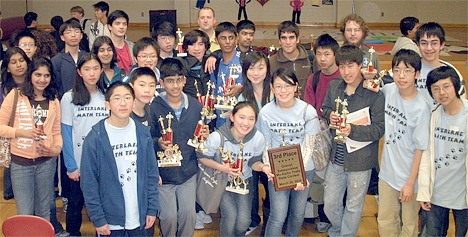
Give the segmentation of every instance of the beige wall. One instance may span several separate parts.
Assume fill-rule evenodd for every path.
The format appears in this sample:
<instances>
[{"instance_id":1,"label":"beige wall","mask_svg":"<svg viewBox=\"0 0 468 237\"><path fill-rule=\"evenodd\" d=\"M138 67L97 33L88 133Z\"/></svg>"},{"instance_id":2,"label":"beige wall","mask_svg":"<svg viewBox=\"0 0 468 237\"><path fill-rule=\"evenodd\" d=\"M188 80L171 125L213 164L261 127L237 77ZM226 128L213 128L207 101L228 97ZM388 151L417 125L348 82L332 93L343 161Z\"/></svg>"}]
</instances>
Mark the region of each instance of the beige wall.
<instances>
[{"instance_id":1,"label":"beige wall","mask_svg":"<svg viewBox=\"0 0 468 237\"><path fill-rule=\"evenodd\" d=\"M443 24L467 24L468 1L464 0L410 0L406 1L400 0L355 0L355 9L357 13L363 16L368 23L398 23L403 17L412 15L418 17L421 22L437 21ZM124 10L129 14L131 23L149 23L148 10L168 10L177 9L177 19L179 24L189 25L196 25L197 10L194 8L196 0L108 0L111 6L111 11L118 9ZM350 13L352 8L352 0L334 0L334 5L330 6L323 5L313 8L311 0L305 0L305 4L302 10L301 22L305 24L321 24L332 25L339 22L341 18ZM65 18L69 18L69 8L75 5L81 5L85 10L87 17L93 18L93 8L90 6L99 0L28 0L28 10L37 12L39 16L39 23L46 26L53 15L60 15ZM250 19L259 24L270 24L275 25L281 21L290 19L292 10L288 0L270 0L262 7L256 0L252 0L247 6L247 11ZM206 5L215 9L218 21L229 21L236 22L238 7L234 0L211 0L211 3ZM26 12L25 0L1 0L0 6L3 17L20 16Z\"/></svg>"}]
</instances>

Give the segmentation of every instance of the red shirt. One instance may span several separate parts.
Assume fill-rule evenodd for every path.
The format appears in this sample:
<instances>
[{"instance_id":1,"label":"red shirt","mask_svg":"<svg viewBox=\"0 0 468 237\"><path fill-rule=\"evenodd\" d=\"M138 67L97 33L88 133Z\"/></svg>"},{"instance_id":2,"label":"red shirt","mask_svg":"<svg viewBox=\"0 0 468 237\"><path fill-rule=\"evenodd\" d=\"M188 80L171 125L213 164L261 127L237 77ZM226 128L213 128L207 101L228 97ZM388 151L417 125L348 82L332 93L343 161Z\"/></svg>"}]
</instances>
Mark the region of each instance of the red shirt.
<instances>
[{"instance_id":1,"label":"red shirt","mask_svg":"<svg viewBox=\"0 0 468 237\"><path fill-rule=\"evenodd\" d=\"M322 117L321 107L323 103L325 97L331 80L342 77L341 76L339 70L335 70L337 71L330 75L326 75L322 72L320 72L319 81L315 93L313 90L313 75L315 74L310 75L307 81L305 90L304 95L304 101L313 106L316 110L318 115Z\"/></svg>"},{"instance_id":2,"label":"red shirt","mask_svg":"<svg viewBox=\"0 0 468 237\"><path fill-rule=\"evenodd\" d=\"M120 49L116 47L115 48L117 55L118 66L125 71L126 74L128 74L133 63L132 60L132 56L129 50L127 43L125 43L124 47Z\"/></svg>"}]
</instances>

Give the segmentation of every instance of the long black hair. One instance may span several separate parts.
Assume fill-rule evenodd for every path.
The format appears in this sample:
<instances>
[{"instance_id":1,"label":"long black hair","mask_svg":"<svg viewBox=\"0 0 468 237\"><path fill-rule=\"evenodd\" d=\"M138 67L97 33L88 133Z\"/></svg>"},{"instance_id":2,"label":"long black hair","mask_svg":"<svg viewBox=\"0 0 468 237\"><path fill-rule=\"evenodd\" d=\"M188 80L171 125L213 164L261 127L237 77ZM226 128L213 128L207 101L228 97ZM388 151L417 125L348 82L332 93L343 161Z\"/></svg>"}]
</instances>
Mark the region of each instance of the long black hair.
<instances>
[{"instance_id":1,"label":"long black hair","mask_svg":"<svg viewBox=\"0 0 468 237\"><path fill-rule=\"evenodd\" d=\"M57 98L58 94L58 85L54 75L53 68L51 61L47 58L43 57L37 57L31 62L28 67L27 74L25 82L21 85L21 93L29 98L29 99L34 100L36 96L34 93L34 87L32 83L32 74L36 71L41 67L46 67L50 74L50 82L48 86L44 89L43 96L48 100L53 100Z\"/></svg>"},{"instance_id":2,"label":"long black hair","mask_svg":"<svg viewBox=\"0 0 468 237\"><path fill-rule=\"evenodd\" d=\"M91 99L91 95L85 85L83 78L77 73L77 78L76 76L75 82L72 88L72 104L82 106L89 104ZM102 69L102 63L96 55L92 53L87 52L82 55L78 61L77 68L80 71L85 63L92 60L96 60L99 64ZM97 83L98 90L103 94L105 93L104 84L100 75L98 77L100 78Z\"/></svg>"},{"instance_id":3,"label":"long black hair","mask_svg":"<svg viewBox=\"0 0 468 237\"><path fill-rule=\"evenodd\" d=\"M245 100L253 102L257 107L258 104L254 94L254 90L252 84L252 82L248 79L247 74L248 69L252 66L259 62L264 61L266 65L266 76L263 82L263 89L261 101L261 106L258 107L262 107L270 101L270 95L271 91L270 86L271 81L270 68L268 57L265 53L259 51L255 51L248 54L247 55L242 64L242 71L244 80L243 81L243 90L242 94Z\"/></svg>"},{"instance_id":4,"label":"long black hair","mask_svg":"<svg viewBox=\"0 0 468 237\"><path fill-rule=\"evenodd\" d=\"M26 62L28 65L30 62L30 60L22 49L18 47L11 47L6 50L5 54L4 59L1 65L1 75L0 79L1 89L1 94L6 95L14 88L19 86L14 80L12 76L11 72L8 72L8 67L10 63L11 57L16 54L20 54Z\"/></svg>"}]
</instances>

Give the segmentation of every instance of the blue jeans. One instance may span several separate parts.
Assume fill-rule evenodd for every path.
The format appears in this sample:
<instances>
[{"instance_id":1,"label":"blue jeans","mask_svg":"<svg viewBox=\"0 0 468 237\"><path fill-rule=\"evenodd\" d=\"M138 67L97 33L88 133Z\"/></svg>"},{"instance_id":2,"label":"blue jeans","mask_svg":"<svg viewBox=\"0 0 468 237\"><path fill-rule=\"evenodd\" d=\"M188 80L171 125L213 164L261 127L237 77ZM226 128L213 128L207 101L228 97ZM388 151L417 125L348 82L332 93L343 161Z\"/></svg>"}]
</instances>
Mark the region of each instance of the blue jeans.
<instances>
[{"instance_id":1,"label":"blue jeans","mask_svg":"<svg viewBox=\"0 0 468 237\"><path fill-rule=\"evenodd\" d=\"M36 215L50 221L50 212L51 204L50 200L53 198L51 190L54 190L54 176L56 168L56 158L49 158L45 161L36 165L25 166L13 163L11 165L11 177L13 189L15 196L17 210L17 214L22 215Z\"/></svg>"},{"instance_id":2,"label":"blue jeans","mask_svg":"<svg viewBox=\"0 0 468 237\"><path fill-rule=\"evenodd\" d=\"M10 168L8 168L4 167L3 184L4 182L3 191L4 198L9 198L14 196L13 190L12 188L11 177L11 173Z\"/></svg>"},{"instance_id":3,"label":"blue jeans","mask_svg":"<svg viewBox=\"0 0 468 237\"><path fill-rule=\"evenodd\" d=\"M435 205L431 203L431 209L427 213L426 236L446 236L449 225L449 213L450 209ZM456 210L452 209L455 225L455 236L459 236L462 237L466 235L468 227L468 209Z\"/></svg>"},{"instance_id":4,"label":"blue jeans","mask_svg":"<svg viewBox=\"0 0 468 237\"><path fill-rule=\"evenodd\" d=\"M341 236L355 236L359 228L362 213L366 195L371 175L371 169L365 171L349 172L345 172L343 167L332 163L330 163L327 168L324 185L324 211L333 226L328 230L328 234L330 237ZM343 207L343 198L346 190L347 191L346 202L346 208Z\"/></svg>"},{"instance_id":5,"label":"blue jeans","mask_svg":"<svg viewBox=\"0 0 468 237\"><path fill-rule=\"evenodd\" d=\"M288 216L285 236L298 236L304 220L307 199L309 195L310 185L302 191L287 190L281 191L276 191L272 182L269 183L270 203L270 213L265 232L265 236L280 236L285 219ZM311 184L315 174L315 170L306 171L306 178L309 182Z\"/></svg>"},{"instance_id":6,"label":"blue jeans","mask_svg":"<svg viewBox=\"0 0 468 237\"><path fill-rule=\"evenodd\" d=\"M248 185L249 193L245 195L239 194L233 192L225 191L223 194L220 204L221 215L220 222L220 236L245 236L245 233L249 226L251 219L251 213L253 193L249 191L253 189L254 183L252 182L252 178L248 178ZM258 182L256 185L258 186Z\"/></svg>"}]
</instances>

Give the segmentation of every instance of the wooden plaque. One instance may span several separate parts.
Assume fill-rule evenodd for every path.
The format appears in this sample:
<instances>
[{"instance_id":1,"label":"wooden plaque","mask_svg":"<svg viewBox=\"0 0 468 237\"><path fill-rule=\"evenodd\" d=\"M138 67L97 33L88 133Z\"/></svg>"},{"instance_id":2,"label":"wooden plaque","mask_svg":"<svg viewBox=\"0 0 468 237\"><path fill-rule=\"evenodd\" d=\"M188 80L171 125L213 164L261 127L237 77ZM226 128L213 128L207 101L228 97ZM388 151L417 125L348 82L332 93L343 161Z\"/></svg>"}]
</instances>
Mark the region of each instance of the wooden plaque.
<instances>
[{"instance_id":1,"label":"wooden plaque","mask_svg":"<svg viewBox=\"0 0 468 237\"><path fill-rule=\"evenodd\" d=\"M298 143L297 145L281 147L273 149L268 149L268 154L273 175L275 175L273 179L276 192L279 191L296 188L297 183L303 183L305 186L307 182L306 178L300 146Z\"/></svg>"}]
</instances>

